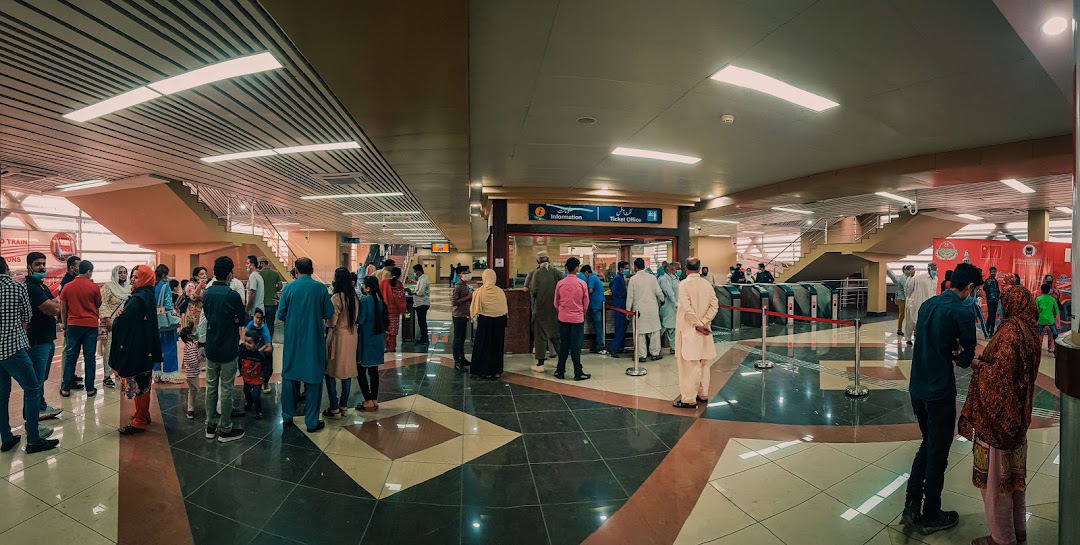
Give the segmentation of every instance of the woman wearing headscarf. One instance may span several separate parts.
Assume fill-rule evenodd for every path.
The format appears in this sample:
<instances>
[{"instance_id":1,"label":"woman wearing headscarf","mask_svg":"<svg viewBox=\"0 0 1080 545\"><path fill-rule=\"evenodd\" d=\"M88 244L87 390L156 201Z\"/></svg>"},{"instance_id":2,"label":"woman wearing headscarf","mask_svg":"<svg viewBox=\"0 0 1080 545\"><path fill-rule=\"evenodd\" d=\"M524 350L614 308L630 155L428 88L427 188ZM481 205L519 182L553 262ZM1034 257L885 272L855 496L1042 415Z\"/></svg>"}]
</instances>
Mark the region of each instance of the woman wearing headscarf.
<instances>
[{"instance_id":1,"label":"woman wearing headscarf","mask_svg":"<svg viewBox=\"0 0 1080 545\"><path fill-rule=\"evenodd\" d=\"M330 418L340 418L347 413L352 378L357 376L358 371L356 367L358 300L353 282L353 274L344 267L339 267L335 272L332 286L333 292L331 300L334 310L334 315L330 322L331 326L330 333L327 337L327 361L325 378L330 406L323 412L323 416ZM340 383L340 399L338 389L336 383Z\"/></svg>"},{"instance_id":2,"label":"woman wearing headscarf","mask_svg":"<svg viewBox=\"0 0 1080 545\"><path fill-rule=\"evenodd\" d=\"M128 281L128 270L123 265L117 265L112 270L110 281L106 282L101 291L102 297L102 303L99 309L99 316L101 323L99 337L99 350L105 363L103 386L111 388L115 387L115 383L109 370L108 363L110 359L112 334L112 323L118 312L131 294L131 287Z\"/></svg>"},{"instance_id":3,"label":"woman wearing headscarf","mask_svg":"<svg viewBox=\"0 0 1080 545\"><path fill-rule=\"evenodd\" d=\"M355 407L358 411L378 410L379 367L383 362L385 336L389 323L387 307L382 299L379 280L373 276L366 276L361 283L362 296L359 301L356 362L358 375L357 379L365 401Z\"/></svg>"},{"instance_id":4,"label":"woman wearing headscarf","mask_svg":"<svg viewBox=\"0 0 1080 545\"><path fill-rule=\"evenodd\" d=\"M1030 424L1035 386L1041 357L1036 305L1030 292L1024 286L1016 286L1003 293L1001 300L1004 320L981 354L972 365L972 376L966 400L958 424L960 434L972 441L974 458L973 483L982 493L985 515L992 535L972 540L973 545L1010 545L1026 540L1026 479L1027 431Z\"/></svg>"},{"instance_id":5,"label":"woman wearing headscarf","mask_svg":"<svg viewBox=\"0 0 1080 545\"><path fill-rule=\"evenodd\" d=\"M406 303L404 286L401 280L402 270L398 267L392 267L391 276L380 281L380 290L387 307L390 321L389 326L386 331L385 350L389 352L397 349L397 337L400 326L400 320L406 309Z\"/></svg>"},{"instance_id":6,"label":"woman wearing headscarf","mask_svg":"<svg viewBox=\"0 0 1080 545\"><path fill-rule=\"evenodd\" d=\"M182 382L179 369L178 348L178 334L175 330L160 333L160 340L163 358L159 363L155 364L154 373L154 381L159 382L178 384ZM166 313L174 313L172 298L172 293L169 283L169 267L163 264L159 264L154 271L157 281L154 291L155 303L157 307L162 307Z\"/></svg>"},{"instance_id":7,"label":"woman wearing headscarf","mask_svg":"<svg viewBox=\"0 0 1080 545\"><path fill-rule=\"evenodd\" d=\"M135 401L135 409L130 424L118 430L123 435L127 435L144 432L150 423L149 407L153 368L162 358L161 338L158 331L154 290L156 274L148 265L137 265L131 273L131 283L134 287L117 317L112 321L112 335L109 365L122 378L124 396Z\"/></svg>"},{"instance_id":8,"label":"woman wearing headscarf","mask_svg":"<svg viewBox=\"0 0 1080 545\"><path fill-rule=\"evenodd\" d=\"M505 294L501 288L497 286L497 273L492 269L485 269L482 274L482 286L474 291L469 313L476 322L475 337L473 347L471 374L491 379L500 377L503 371L504 359L504 344L508 310Z\"/></svg>"}]
</instances>

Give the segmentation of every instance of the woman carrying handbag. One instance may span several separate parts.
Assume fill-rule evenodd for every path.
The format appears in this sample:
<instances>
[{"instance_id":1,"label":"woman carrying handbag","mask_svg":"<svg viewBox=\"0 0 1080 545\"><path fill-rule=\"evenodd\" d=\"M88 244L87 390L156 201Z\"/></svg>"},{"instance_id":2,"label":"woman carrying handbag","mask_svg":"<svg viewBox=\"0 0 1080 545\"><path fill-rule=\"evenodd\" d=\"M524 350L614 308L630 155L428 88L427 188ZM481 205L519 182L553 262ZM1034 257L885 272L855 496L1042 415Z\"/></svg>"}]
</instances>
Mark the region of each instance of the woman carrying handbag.
<instances>
[{"instance_id":1,"label":"woman carrying handbag","mask_svg":"<svg viewBox=\"0 0 1080 545\"><path fill-rule=\"evenodd\" d=\"M159 383L163 382L178 384L182 382L179 369L178 354L178 342L177 329L180 323L179 317L175 314L171 297L172 293L168 283L169 268L161 263L155 270L156 280L155 293L157 320L163 360L154 364L153 373L154 381Z\"/></svg>"}]
</instances>

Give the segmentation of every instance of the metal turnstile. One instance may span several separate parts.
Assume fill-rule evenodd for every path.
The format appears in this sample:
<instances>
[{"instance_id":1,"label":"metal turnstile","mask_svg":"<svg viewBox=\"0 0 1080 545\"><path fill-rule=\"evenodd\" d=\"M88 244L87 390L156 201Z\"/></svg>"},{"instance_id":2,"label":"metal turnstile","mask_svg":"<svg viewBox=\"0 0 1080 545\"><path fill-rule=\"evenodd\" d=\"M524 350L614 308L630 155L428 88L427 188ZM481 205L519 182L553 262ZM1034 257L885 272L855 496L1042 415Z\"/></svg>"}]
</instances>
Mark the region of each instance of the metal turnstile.
<instances>
[{"instance_id":1,"label":"metal turnstile","mask_svg":"<svg viewBox=\"0 0 1080 545\"><path fill-rule=\"evenodd\" d=\"M792 289L794 296L794 314L798 316L811 316L816 317L816 292L808 288L806 284L786 284Z\"/></svg>"},{"instance_id":2,"label":"metal turnstile","mask_svg":"<svg viewBox=\"0 0 1080 545\"><path fill-rule=\"evenodd\" d=\"M748 309L753 309L749 312L741 312L742 325L756 328L760 328L762 324L762 316L760 312L763 302L768 305L768 299L769 295L767 291L763 291L758 285L750 284L737 284L736 287L740 290L741 298L741 308Z\"/></svg>"},{"instance_id":3,"label":"metal turnstile","mask_svg":"<svg viewBox=\"0 0 1080 545\"><path fill-rule=\"evenodd\" d=\"M816 304L816 317L831 319L838 319L838 299L836 296L836 290L823 283L813 282L801 284L809 291L811 298L810 304L813 308ZM806 314L811 316L812 312Z\"/></svg>"},{"instance_id":4,"label":"metal turnstile","mask_svg":"<svg viewBox=\"0 0 1080 545\"><path fill-rule=\"evenodd\" d=\"M755 286L768 295L769 310L784 314L794 314L794 294L792 288L786 284L756 284ZM779 325L793 325L795 318L778 316L770 316L769 323Z\"/></svg>"},{"instance_id":5,"label":"metal turnstile","mask_svg":"<svg viewBox=\"0 0 1080 545\"><path fill-rule=\"evenodd\" d=\"M724 308L720 308L713 320L712 324L717 327L733 330L738 330L741 326L741 311ZM737 285L719 285L715 287L715 291L719 304L732 307L741 308L741 291Z\"/></svg>"}]
</instances>

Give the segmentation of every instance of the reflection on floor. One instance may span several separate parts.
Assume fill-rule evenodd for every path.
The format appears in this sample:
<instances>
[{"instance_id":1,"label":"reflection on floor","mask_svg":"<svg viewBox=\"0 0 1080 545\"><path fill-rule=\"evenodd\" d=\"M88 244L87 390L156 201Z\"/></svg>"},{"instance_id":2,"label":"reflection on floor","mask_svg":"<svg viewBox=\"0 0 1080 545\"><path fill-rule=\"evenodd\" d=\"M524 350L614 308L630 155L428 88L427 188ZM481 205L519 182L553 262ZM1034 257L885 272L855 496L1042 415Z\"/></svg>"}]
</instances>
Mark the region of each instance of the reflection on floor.
<instances>
[{"instance_id":1,"label":"reflection on floor","mask_svg":"<svg viewBox=\"0 0 1080 545\"><path fill-rule=\"evenodd\" d=\"M400 354L389 354L381 372L380 411L351 411L316 434L280 426L277 383L263 401L267 419L237 418L248 436L225 446L203 438L203 419L185 419L185 389L156 388L150 433L121 439L116 431L131 407L115 390L101 389L96 398L58 396L59 358L55 360L46 394L50 403L66 409L54 426L62 448L30 456L20 449L0 455L0 543L229 543L464 543L805 544L965 543L987 533L979 493L971 484L971 445L957 438L953 445L944 493L944 506L962 513L958 528L928 537L904 534L897 520L917 436L906 391L911 351L895 338L895 320L865 324L861 332L864 377L873 390L867 399L851 400L842 394L854 371L853 328L769 327L767 356L778 365L762 372L752 365L760 356L760 329L718 333L709 405L693 412L670 407L678 387L673 356L644 364L649 374L636 378L624 375L633 360L586 354L582 360L593 380L577 383L531 372L531 355L509 356L503 380L488 381L455 372L450 365L447 322L432 321L434 342L425 350L403 342ZM1029 443L1029 544L1057 542L1058 397L1044 368ZM16 425L22 393L15 390L10 405ZM958 390L966 391L968 373L958 372Z\"/></svg>"}]
</instances>

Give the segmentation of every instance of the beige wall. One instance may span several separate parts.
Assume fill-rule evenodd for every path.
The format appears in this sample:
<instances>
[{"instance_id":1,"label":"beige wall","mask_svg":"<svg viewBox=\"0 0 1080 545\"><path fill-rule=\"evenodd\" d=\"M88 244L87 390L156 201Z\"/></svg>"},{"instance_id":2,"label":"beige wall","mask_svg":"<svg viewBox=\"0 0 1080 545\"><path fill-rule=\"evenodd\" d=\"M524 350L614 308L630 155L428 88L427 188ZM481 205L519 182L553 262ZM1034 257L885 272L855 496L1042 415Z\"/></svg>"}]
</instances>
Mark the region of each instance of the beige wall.
<instances>
[{"instance_id":1,"label":"beige wall","mask_svg":"<svg viewBox=\"0 0 1080 545\"><path fill-rule=\"evenodd\" d=\"M418 249L415 255L413 262L409 264L409 268L418 261L420 257L428 257L435 256L438 261L438 278L445 278L450 276L452 267L458 263L471 266L475 260L488 260L487 253L476 253L454 252L446 254L432 254L429 249ZM427 271L427 274L432 275L434 271Z\"/></svg>"},{"instance_id":2,"label":"beige wall","mask_svg":"<svg viewBox=\"0 0 1080 545\"><path fill-rule=\"evenodd\" d=\"M314 262L314 273L323 283L330 283L333 278L333 272L339 265L341 254L349 252L349 245L341 244L343 234L338 232L314 232L292 231L289 237L289 245L301 256L309 257ZM286 264L291 268L293 264Z\"/></svg>"},{"instance_id":3,"label":"beige wall","mask_svg":"<svg viewBox=\"0 0 1080 545\"><path fill-rule=\"evenodd\" d=\"M507 205L507 224L549 225L592 227L624 227L629 230L645 228L664 228L673 229L677 228L677 217L678 211L677 207L667 207L642 204L643 207L660 208L662 212L663 223L657 224L625 224L602 222L552 221L534 221L529 219L529 203L521 201L509 201ZM595 201L584 202L567 199L564 204L573 204L578 201L584 204L596 204Z\"/></svg>"},{"instance_id":4,"label":"beige wall","mask_svg":"<svg viewBox=\"0 0 1080 545\"><path fill-rule=\"evenodd\" d=\"M700 260L703 266L708 266L712 275L720 274L719 278L727 278L728 268L735 265L737 257L734 239L730 237L691 236L691 256L696 257Z\"/></svg>"}]
</instances>

